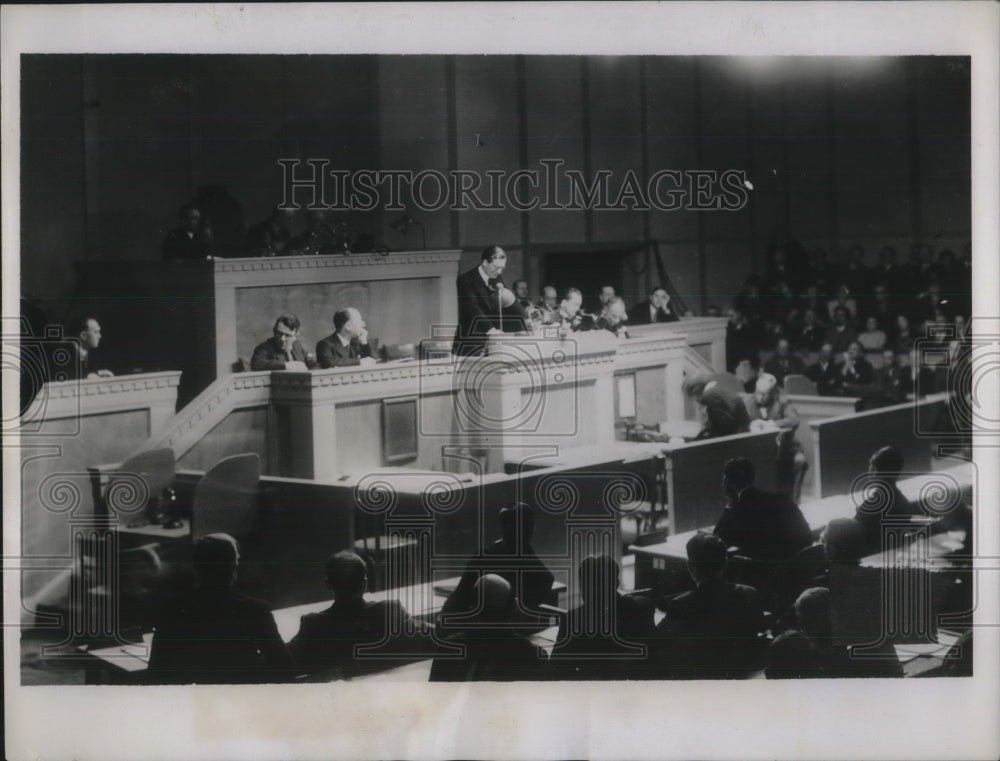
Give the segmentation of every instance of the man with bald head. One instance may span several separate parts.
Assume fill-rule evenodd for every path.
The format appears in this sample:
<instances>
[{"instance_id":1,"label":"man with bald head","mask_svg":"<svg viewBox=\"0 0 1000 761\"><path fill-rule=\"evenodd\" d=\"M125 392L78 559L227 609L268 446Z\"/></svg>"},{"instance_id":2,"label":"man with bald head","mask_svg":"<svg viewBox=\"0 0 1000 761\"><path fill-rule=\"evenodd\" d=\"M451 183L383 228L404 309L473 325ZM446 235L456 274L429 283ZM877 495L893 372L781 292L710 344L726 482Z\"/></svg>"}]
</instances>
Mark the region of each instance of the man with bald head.
<instances>
[{"instance_id":1,"label":"man with bald head","mask_svg":"<svg viewBox=\"0 0 1000 761\"><path fill-rule=\"evenodd\" d=\"M430 674L430 681L526 681L542 677L545 660L545 653L516 632L510 621L518 604L509 581L495 574L484 574L475 584L473 590L478 602L475 613L463 631L447 640L463 646L465 656L441 656L435 659Z\"/></svg>"},{"instance_id":2,"label":"man with bald head","mask_svg":"<svg viewBox=\"0 0 1000 761\"><path fill-rule=\"evenodd\" d=\"M351 307L337 311L333 317L335 332L318 342L316 348L316 357L320 368L344 367L375 364L371 347L369 343L367 326L359 310Z\"/></svg>"}]
</instances>

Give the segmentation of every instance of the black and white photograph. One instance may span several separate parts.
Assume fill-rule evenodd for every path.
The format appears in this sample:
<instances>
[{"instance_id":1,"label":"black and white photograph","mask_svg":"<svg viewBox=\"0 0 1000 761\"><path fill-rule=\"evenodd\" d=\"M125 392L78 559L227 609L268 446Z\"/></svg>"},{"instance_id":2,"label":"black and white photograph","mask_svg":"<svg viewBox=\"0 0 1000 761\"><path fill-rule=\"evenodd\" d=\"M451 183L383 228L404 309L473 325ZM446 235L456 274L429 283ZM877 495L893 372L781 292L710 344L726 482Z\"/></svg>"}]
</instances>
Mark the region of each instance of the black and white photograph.
<instances>
[{"instance_id":1,"label":"black and white photograph","mask_svg":"<svg viewBox=\"0 0 1000 761\"><path fill-rule=\"evenodd\" d=\"M3 7L3 376L5 732L8 758L992 758L997 756L1000 391L997 5L979 3L689 3L298 4Z\"/></svg>"}]
</instances>

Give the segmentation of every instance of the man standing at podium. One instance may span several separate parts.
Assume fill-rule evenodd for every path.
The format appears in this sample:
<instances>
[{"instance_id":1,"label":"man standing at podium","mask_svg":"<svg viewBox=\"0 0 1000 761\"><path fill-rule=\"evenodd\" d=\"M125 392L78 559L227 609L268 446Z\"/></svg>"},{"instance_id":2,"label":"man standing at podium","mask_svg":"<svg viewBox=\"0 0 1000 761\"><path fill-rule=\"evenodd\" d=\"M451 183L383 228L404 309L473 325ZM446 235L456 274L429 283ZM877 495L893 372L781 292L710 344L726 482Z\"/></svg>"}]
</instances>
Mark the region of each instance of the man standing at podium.
<instances>
[{"instance_id":1,"label":"man standing at podium","mask_svg":"<svg viewBox=\"0 0 1000 761\"><path fill-rule=\"evenodd\" d=\"M489 335L524 330L524 317L521 308L517 305L515 294L504 287L501 276L507 261L506 253L498 246L490 246L483 251L480 265L458 277L456 283L458 302L458 324L451 353L458 356L471 356L484 354Z\"/></svg>"}]
</instances>

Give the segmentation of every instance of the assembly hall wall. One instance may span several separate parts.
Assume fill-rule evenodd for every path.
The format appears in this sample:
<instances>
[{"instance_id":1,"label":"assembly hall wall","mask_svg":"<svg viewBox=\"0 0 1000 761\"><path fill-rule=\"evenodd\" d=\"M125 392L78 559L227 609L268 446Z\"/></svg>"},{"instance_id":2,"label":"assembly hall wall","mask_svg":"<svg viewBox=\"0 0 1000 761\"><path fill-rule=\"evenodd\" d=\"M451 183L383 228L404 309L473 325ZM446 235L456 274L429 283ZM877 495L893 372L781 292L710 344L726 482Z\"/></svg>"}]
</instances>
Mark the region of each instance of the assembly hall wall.
<instances>
[{"instance_id":1,"label":"assembly hall wall","mask_svg":"<svg viewBox=\"0 0 1000 761\"><path fill-rule=\"evenodd\" d=\"M904 258L915 237L960 251L970 231L970 127L968 59L940 57L746 59L722 57L436 56L307 56L35 55L22 57L21 289L58 321L73 312L73 260L158 260L162 238L175 225L177 208L202 186L222 186L241 207L246 226L263 219L282 194L281 158L323 158L339 169L540 170L540 159L553 158L589 177L609 169L613 192L629 168L642 180L660 169L742 169L753 187L739 211L544 210L410 211L426 228L427 247L465 248L463 267L471 267L481 247L496 242L509 248L508 281L525 274L536 289L551 276L540 250L557 243L592 245L658 239L670 279L692 309L729 302L749 272L762 269L766 244L788 235L827 249L832 258L861 243L871 264L883 244L896 245ZM389 227L399 211L343 212L336 219L394 249L419 248L421 231L412 227L406 236ZM656 270L639 257L625 281L632 300L657 278Z\"/></svg>"}]
</instances>

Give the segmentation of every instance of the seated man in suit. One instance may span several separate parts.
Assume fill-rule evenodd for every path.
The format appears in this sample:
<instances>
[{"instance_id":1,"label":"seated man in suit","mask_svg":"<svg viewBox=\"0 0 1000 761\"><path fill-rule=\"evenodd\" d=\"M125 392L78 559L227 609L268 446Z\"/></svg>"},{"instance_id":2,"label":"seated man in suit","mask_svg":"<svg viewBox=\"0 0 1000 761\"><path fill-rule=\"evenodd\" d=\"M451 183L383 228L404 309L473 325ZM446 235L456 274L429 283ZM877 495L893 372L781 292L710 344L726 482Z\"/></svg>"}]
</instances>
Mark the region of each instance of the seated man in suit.
<instances>
[{"instance_id":1,"label":"seated man in suit","mask_svg":"<svg viewBox=\"0 0 1000 761\"><path fill-rule=\"evenodd\" d=\"M232 591L239 564L239 546L231 535L219 533L206 536L196 542L193 549L193 560L198 583L192 593L179 599L177 604L169 607L156 626L151 649L148 678L153 683L180 684L231 684L287 681L292 675L292 661L279 633L270 609L264 603Z\"/></svg>"},{"instance_id":2,"label":"seated man in suit","mask_svg":"<svg viewBox=\"0 0 1000 761\"><path fill-rule=\"evenodd\" d=\"M291 209L284 209L276 205L267 219L260 222L251 227L247 234L245 247L247 256L267 256L286 255L291 253L290 242L292 238L291 229L294 219L295 212Z\"/></svg>"},{"instance_id":3,"label":"seated man in suit","mask_svg":"<svg viewBox=\"0 0 1000 761\"><path fill-rule=\"evenodd\" d=\"M534 527L534 513L531 507L524 503L515 503L502 509L499 515L502 537L484 549L484 558L477 562L471 562L454 591L446 601L441 611L444 626L461 628L463 621L448 622L444 617L454 614L467 614L473 611L477 602L473 589L476 581L482 574L493 573L506 580L514 590L523 612L537 611L539 605L556 602L552 591L554 576L541 559L536 555L531 543Z\"/></svg>"},{"instance_id":4,"label":"seated man in suit","mask_svg":"<svg viewBox=\"0 0 1000 761\"><path fill-rule=\"evenodd\" d=\"M823 587L813 587L802 592L794 603L796 627L782 633L771 643L768 654L768 664L765 674L768 679L795 678L902 677L902 669L891 645L882 645L879 657L853 657L847 646L834 644L832 629L831 589Z\"/></svg>"},{"instance_id":5,"label":"seated man in suit","mask_svg":"<svg viewBox=\"0 0 1000 761\"><path fill-rule=\"evenodd\" d=\"M255 346L251 361L252 371L275 370L304 371L315 365L314 358L306 354L298 338L300 323L298 318L292 314L285 314L278 317L273 326L273 337Z\"/></svg>"},{"instance_id":6,"label":"seated man in suit","mask_svg":"<svg viewBox=\"0 0 1000 761\"><path fill-rule=\"evenodd\" d=\"M706 375L696 375L685 379L682 390L704 408L706 423L696 439L712 438L748 432L750 423L749 416L745 405L738 393L726 389L717 381Z\"/></svg>"},{"instance_id":7,"label":"seated man in suit","mask_svg":"<svg viewBox=\"0 0 1000 761\"><path fill-rule=\"evenodd\" d=\"M578 568L582 603L561 618L556 644L550 657L550 672L553 679L581 679L585 680L642 678L646 659L645 647L654 630L654 607L651 600L640 596L627 596L620 593L620 567L614 559L605 554L586 556Z\"/></svg>"},{"instance_id":8,"label":"seated man in suit","mask_svg":"<svg viewBox=\"0 0 1000 761\"><path fill-rule=\"evenodd\" d=\"M287 247L289 254L308 255L329 255L335 253L336 237L335 233L329 222L329 214L328 209L309 209L306 216L307 229L302 233L290 239Z\"/></svg>"},{"instance_id":9,"label":"seated man in suit","mask_svg":"<svg viewBox=\"0 0 1000 761\"><path fill-rule=\"evenodd\" d=\"M675 322L679 320L678 314L670 308L670 296L664 288L657 286L650 291L648 299L638 303L628 312L629 322L633 325L643 325L657 323Z\"/></svg>"},{"instance_id":10,"label":"seated man in suit","mask_svg":"<svg viewBox=\"0 0 1000 761\"><path fill-rule=\"evenodd\" d=\"M776 377L778 385L784 387L784 380L788 375L805 373L805 364L799 355L791 353L788 339L783 337L777 340L775 352L764 364L763 368L765 372Z\"/></svg>"},{"instance_id":11,"label":"seated man in suit","mask_svg":"<svg viewBox=\"0 0 1000 761\"><path fill-rule=\"evenodd\" d=\"M200 210L195 204L185 204L178 213L179 225L167 235L162 244L162 258L167 261L182 260L203 260L212 258L211 236L207 227L203 222L203 218Z\"/></svg>"},{"instance_id":12,"label":"seated man in suit","mask_svg":"<svg viewBox=\"0 0 1000 761\"><path fill-rule=\"evenodd\" d=\"M869 391L874 378L874 367L865 359L862 345L856 340L849 343L842 362L837 365L836 370L839 377L839 383L846 395L860 396Z\"/></svg>"},{"instance_id":13,"label":"seated man in suit","mask_svg":"<svg viewBox=\"0 0 1000 761\"><path fill-rule=\"evenodd\" d=\"M763 666L765 641L757 636L764 629L764 615L758 591L752 587L725 581L724 574L727 563L726 543L714 534L698 533L686 545L689 572L696 585L695 589L672 598L667 605L665 618L657 625L654 635L654 669L664 668L674 677L694 679L731 678L745 676L750 672Z\"/></svg>"},{"instance_id":14,"label":"seated man in suit","mask_svg":"<svg viewBox=\"0 0 1000 761\"><path fill-rule=\"evenodd\" d=\"M99 366L94 360L94 353L99 347L102 337L101 326L94 317L84 316L74 321L71 325L69 333L70 340L65 344L68 356L67 362L55 362L57 355L53 352L52 376L46 380L75 380L113 377L114 373L110 370Z\"/></svg>"},{"instance_id":15,"label":"seated man in suit","mask_svg":"<svg viewBox=\"0 0 1000 761\"><path fill-rule=\"evenodd\" d=\"M834 360L833 346L829 343L824 343L821 348L816 362L808 367L806 371L807 377L817 385L817 393L822 396L840 394L842 390L841 380Z\"/></svg>"},{"instance_id":16,"label":"seated man in suit","mask_svg":"<svg viewBox=\"0 0 1000 761\"><path fill-rule=\"evenodd\" d=\"M366 600L367 570L363 559L351 551L342 551L330 557L326 566L326 584L333 594L334 602L327 610L302 616L299 631L288 646L298 669L318 678L334 675L352 676L395 666L424 652L428 653L430 626L412 619L398 600L375 602ZM356 652L357 645L372 645L385 643L379 652Z\"/></svg>"},{"instance_id":17,"label":"seated man in suit","mask_svg":"<svg viewBox=\"0 0 1000 761\"><path fill-rule=\"evenodd\" d=\"M558 293L555 287L549 285L542 288L542 299L537 305L541 315L542 322L545 324L551 324L555 322L557 310L559 306Z\"/></svg>"},{"instance_id":18,"label":"seated man in suit","mask_svg":"<svg viewBox=\"0 0 1000 761\"><path fill-rule=\"evenodd\" d=\"M911 503L898 489L897 482L904 466L903 454L896 447L884 446L874 453L869 462L869 483L864 491L865 497L856 510L855 520L864 527L866 534L866 554L872 554L882 550L882 523L885 518L902 518L925 515L924 511L919 504Z\"/></svg>"},{"instance_id":19,"label":"seated man in suit","mask_svg":"<svg viewBox=\"0 0 1000 761\"><path fill-rule=\"evenodd\" d=\"M620 338L628 338L627 325L628 316L625 306L625 302L619 297L613 296L604 306L601 313L596 322L596 328L610 331Z\"/></svg>"},{"instance_id":20,"label":"seated man in suit","mask_svg":"<svg viewBox=\"0 0 1000 761\"><path fill-rule=\"evenodd\" d=\"M795 435L799 425L798 415L794 406L779 392L777 378L765 372L757 378L753 395L745 404L751 421L750 431L760 431L773 430L778 432L778 447L775 482L778 488L789 493L797 500L800 494L802 484L808 465L805 451Z\"/></svg>"},{"instance_id":21,"label":"seated man in suit","mask_svg":"<svg viewBox=\"0 0 1000 761\"><path fill-rule=\"evenodd\" d=\"M359 310L350 307L338 311L333 315L334 333L318 342L316 348L316 358L320 368L342 367L375 364L368 338L368 333L366 325Z\"/></svg>"},{"instance_id":22,"label":"seated man in suit","mask_svg":"<svg viewBox=\"0 0 1000 761\"><path fill-rule=\"evenodd\" d=\"M545 672L545 653L516 632L510 621L517 606L517 600L508 581L495 574L486 574L477 580L471 590L477 602L475 615L466 630L450 637L448 641L464 646L464 655L441 656L435 659L431 669L430 681L523 681L541 678Z\"/></svg>"},{"instance_id":23,"label":"seated man in suit","mask_svg":"<svg viewBox=\"0 0 1000 761\"><path fill-rule=\"evenodd\" d=\"M796 503L786 493L765 491L754 486L755 474L753 463L744 458L732 458L724 464L723 487L728 503L713 532L731 546L737 547L742 555L755 560L770 561L786 560L813 543L809 526Z\"/></svg>"}]
</instances>

